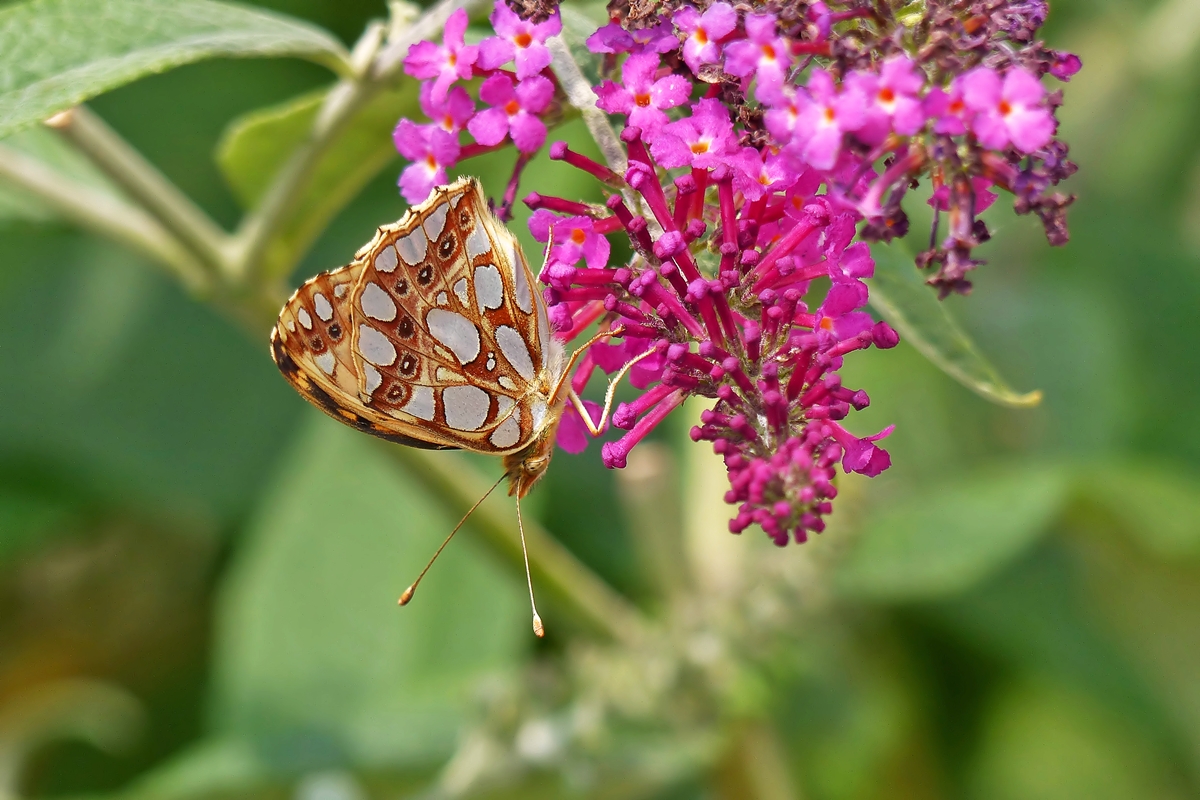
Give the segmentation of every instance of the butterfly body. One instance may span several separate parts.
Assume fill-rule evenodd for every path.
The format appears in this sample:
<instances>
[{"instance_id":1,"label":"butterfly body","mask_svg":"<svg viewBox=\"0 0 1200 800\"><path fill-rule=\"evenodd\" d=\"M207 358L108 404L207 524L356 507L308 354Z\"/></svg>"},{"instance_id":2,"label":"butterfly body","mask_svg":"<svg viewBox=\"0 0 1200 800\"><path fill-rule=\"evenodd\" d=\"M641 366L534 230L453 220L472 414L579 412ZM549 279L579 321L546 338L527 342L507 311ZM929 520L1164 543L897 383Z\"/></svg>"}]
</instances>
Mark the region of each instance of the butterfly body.
<instances>
[{"instance_id":1,"label":"butterfly body","mask_svg":"<svg viewBox=\"0 0 1200 800\"><path fill-rule=\"evenodd\" d=\"M286 303L271 336L272 356L284 376L301 395L338 421L389 441L430 449L461 449L502 456L512 495L524 496L547 468L569 389L565 384L566 362L561 345L554 339L532 272L514 236L491 213L477 180L467 177L438 189L395 224L381 227L350 265L318 275L301 286Z\"/></svg>"}]
</instances>

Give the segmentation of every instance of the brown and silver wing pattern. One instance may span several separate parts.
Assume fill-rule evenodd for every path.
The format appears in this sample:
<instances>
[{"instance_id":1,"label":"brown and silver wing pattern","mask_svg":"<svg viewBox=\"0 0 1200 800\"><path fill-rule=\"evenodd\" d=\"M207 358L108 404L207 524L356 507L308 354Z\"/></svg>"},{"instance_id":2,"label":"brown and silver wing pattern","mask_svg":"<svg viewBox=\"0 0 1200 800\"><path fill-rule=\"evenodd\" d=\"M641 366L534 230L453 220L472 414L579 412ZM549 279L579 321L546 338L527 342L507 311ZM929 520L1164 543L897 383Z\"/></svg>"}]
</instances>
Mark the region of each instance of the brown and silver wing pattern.
<instances>
[{"instance_id":1,"label":"brown and silver wing pattern","mask_svg":"<svg viewBox=\"0 0 1200 800\"><path fill-rule=\"evenodd\" d=\"M340 420L384 438L431 447L460 447L486 453L510 453L529 445L546 425L548 398L562 372L560 349L551 339L545 308L516 239L491 213L476 180L465 178L439 189L395 224L382 227L352 265L318 276L304 285L285 306L272 337L276 362L301 394Z\"/></svg>"}]
</instances>

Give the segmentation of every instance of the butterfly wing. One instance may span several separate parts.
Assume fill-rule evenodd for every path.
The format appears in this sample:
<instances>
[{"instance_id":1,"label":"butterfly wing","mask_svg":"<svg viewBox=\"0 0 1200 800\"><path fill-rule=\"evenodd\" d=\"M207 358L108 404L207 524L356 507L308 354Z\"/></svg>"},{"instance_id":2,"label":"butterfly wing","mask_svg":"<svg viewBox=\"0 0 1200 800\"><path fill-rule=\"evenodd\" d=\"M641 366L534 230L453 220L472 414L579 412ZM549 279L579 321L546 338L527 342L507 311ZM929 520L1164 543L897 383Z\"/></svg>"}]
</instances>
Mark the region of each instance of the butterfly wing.
<instances>
[{"instance_id":1,"label":"butterfly wing","mask_svg":"<svg viewBox=\"0 0 1200 800\"><path fill-rule=\"evenodd\" d=\"M490 213L483 193L475 179L465 178L439 189L394 225L383 227L348 267L319 275L301 287L285 306L272 336L272 349L280 369L300 394L338 420L383 438L417 446L440 448L460 447L484 453L509 454L528 446L545 428L562 368L561 348L552 339L544 305L536 292L533 275L514 236Z\"/></svg>"},{"instance_id":2,"label":"butterfly wing","mask_svg":"<svg viewBox=\"0 0 1200 800\"><path fill-rule=\"evenodd\" d=\"M358 399L358 378L351 346L349 309L353 287L363 267L357 262L348 266L318 275L301 286L286 303L271 334L271 354L285 379L307 400L335 419L372 435L405 445L431 449L449 449L452 445L428 441L422 437L406 435L403 428Z\"/></svg>"}]
</instances>

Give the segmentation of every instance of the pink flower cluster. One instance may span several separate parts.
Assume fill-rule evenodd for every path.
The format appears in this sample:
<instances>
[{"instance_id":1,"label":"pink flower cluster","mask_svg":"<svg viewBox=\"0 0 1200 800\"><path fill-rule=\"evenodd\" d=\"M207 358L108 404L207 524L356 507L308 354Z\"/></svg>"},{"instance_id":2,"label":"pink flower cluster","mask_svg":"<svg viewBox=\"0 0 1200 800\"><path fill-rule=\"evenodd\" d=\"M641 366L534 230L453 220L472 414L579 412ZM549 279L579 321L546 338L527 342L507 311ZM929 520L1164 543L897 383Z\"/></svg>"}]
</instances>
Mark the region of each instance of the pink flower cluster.
<instances>
[{"instance_id":1,"label":"pink flower cluster","mask_svg":"<svg viewBox=\"0 0 1200 800\"><path fill-rule=\"evenodd\" d=\"M434 187L447 182L447 171L460 160L493 149L510 139L521 153L532 154L543 146L547 133L545 119L554 110L555 86L547 68L552 58L545 41L562 30L558 13L537 25L521 19L500 0L490 19L496 35L485 39L477 46L464 44L469 20L464 9L453 11L445 26L443 45L425 41L413 45L404 63L406 73L424 81L420 97L421 110L432 121L424 125L402 119L393 136L398 151L412 163L401 174L400 189L410 203L422 202ZM453 84L476 77L484 77L478 97L488 107L479 113L467 90ZM469 146L461 147L459 134L466 129L475 141ZM516 73L503 68L512 63Z\"/></svg>"},{"instance_id":2,"label":"pink flower cluster","mask_svg":"<svg viewBox=\"0 0 1200 800\"><path fill-rule=\"evenodd\" d=\"M691 437L711 442L728 467L734 533L756 523L779 545L823 529L834 496L836 470L875 476L891 464L879 442L892 428L865 437L852 434L842 421L870 402L866 392L842 386L839 371L846 356L865 347L895 347L896 332L865 312L874 266L867 243L903 235L909 227L900 202L922 177L931 180L934 230L918 265L939 268L930 281L943 293L968 290L973 248L990 235L978 215L1003 189L1014 194L1017 211L1041 215L1051 242L1064 242L1066 197L1051 190L1075 169L1055 135L1058 94L1048 94L1039 78L1048 73L1064 81L1080 68L1076 57L1048 49L1033 37L1047 12L1039 0L927 0L922 21L906 29L868 0L735 7L725 2L693 4L665 0L651 19L616 0L613 20L590 36L585 44L603 63L603 79L593 88L598 107L619 120L628 163L621 174L555 142L549 156L590 173L610 192L605 208L541 192L528 195L531 231L550 247L541 278L553 328L568 341L596 324L625 331L619 343L593 345L580 361L571 383L580 392L595 371L627 372L641 395L617 408L611 423L626 433L601 449L605 466L622 468L630 451L690 396L712 400ZM497 34L475 47L464 45L465 14L453 16L442 45L414 45L405 67L424 82L421 104L431 123L400 122L396 145L412 162L400 179L406 198L419 202L457 161L511 140L521 154L500 212L511 207L521 170L567 103L551 72L546 39L562 30L556 10L542 22L523 21L498 0L492 22ZM583 423L571 411L560 426L559 444L575 452L587 444ZM629 241L633 259L611 265L613 234ZM458 80L479 77L480 112ZM943 214L948 235L937 241Z\"/></svg>"}]
</instances>

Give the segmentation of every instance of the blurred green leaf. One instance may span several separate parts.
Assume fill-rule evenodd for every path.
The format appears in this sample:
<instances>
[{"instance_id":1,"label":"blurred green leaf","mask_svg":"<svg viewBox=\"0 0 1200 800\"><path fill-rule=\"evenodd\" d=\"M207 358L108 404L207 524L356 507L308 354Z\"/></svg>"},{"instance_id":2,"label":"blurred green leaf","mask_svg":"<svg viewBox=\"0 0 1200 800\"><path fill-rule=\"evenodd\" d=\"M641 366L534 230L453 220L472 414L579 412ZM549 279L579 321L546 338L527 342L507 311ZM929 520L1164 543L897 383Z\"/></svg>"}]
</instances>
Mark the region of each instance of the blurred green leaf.
<instances>
[{"instance_id":1,"label":"blurred green leaf","mask_svg":"<svg viewBox=\"0 0 1200 800\"><path fill-rule=\"evenodd\" d=\"M142 709L137 699L121 688L110 683L87 680L62 680L30 686L18 700L0 707L0 797L14 796L24 762L46 744L63 739L79 739L105 751L116 752L128 749L142 731L144 723Z\"/></svg>"},{"instance_id":2,"label":"blurred green leaf","mask_svg":"<svg viewBox=\"0 0 1200 800\"><path fill-rule=\"evenodd\" d=\"M1171 764L1128 727L1122 719L1078 693L1051 685L1013 686L999 693L991 703L984 722L979 751L969 770L970 797L980 800L1124 800L1131 797L1147 800L1181 800L1192 795L1179 783Z\"/></svg>"},{"instance_id":3,"label":"blurred green leaf","mask_svg":"<svg viewBox=\"0 0 1200 800\"><path fill-rule=\"evenodd\" d=\"M219 57L302 57L344 72L349 69L345 49L333 36L315 26L278 14L210 0L30 0L0 9L0 138L104 92L145 76L204 59Z\"/></svg>"},{"instance_id":4,"label":"blurred green leaf","mask_svg":"<svg viewBox=\"0 0 1200 800\"><path fill-rule=\"evenodd\" d=\"M837 577L841 589L851 594L879 600L925 599L961 591L980 581L1027 549L1043 534L1068 497L1069 480L1066 471L1059 467L1022 465L979 472L956 483L929 488L887 508L865 521L856 544L841 564Z\"/></svg>"},{"instance_id":5,"label":"blurred green leaf","mask_svg":"<svg viewBox=\"0 0 1200 800\"><path fill-rule=\"evenodd\" d=\"M264 502L222 594L217 624L215 726L220 735L254 740L260 758L276 772L346 765L387 766L429 764L449 756L477 685L485 675L512 670L531 640L522 582L477 553L468 535L454 542L430 573L410 606L398 609L396 600L455 521L366 438L315 415L299 446L288 452L277 487Z\"/></svg>"},{"instance_id":6,"label":"blurred green leaf","mask_svg":"<svg viewBox=\"0 0 1200 800\"><path fill-rule=\"evenodd\" d=\"M872 246L872 254L876 263L875 276L869 281L871 305L900 333L901 337L947 374L984 398L1002 405L1017 407L1037 406L1043 396L1039 390L1023 394L1011 388L982 354L976 345L952 317L942 301L937 300L935 291L924 283L911 255L903 243L898 241L890 244Z\"/></svg>"},{"instance_id":7,"label":"blurred green leaf","mask_svg":"<svg viewBox=\"0 0 1200 800\"><path fill-rule=\"evenodd\" d=\"M267 250L264 274L283 275L290 271L334 217L381 170L398 157L391 135L400 117L419 115L418 83L407 79L400 88L383 91L360 109L313 166L302 197L295 201L291 214ZM233 122L223 136L215 156L225 178L244 207L253 208L295 149L306 142L327 92L309 93L276 107L255 111Z\"/></svg>"},{"instance_id":8,"label":"blurred green leaf","mask_svg":"<svg viewBox=\"0 0 1200 800\"><path fill-rule=\"evenodd\" d=\"M48 535L70 525L75 519L76 505L63 499L45 496L29 491L29 487L0 484L0 564L40 542Z\"/></svg>"},{"instance_id":9,"label":"blurred green leaf","mask_svg":"<svg viewBox=\"0 0 1200 800\"><path fill-rule=\"evenodd\" d=\"M1200 555L1200 479L1182 464L1171 468L1160 464L1114 461L1110 463L1084 467L1079 477L1078 490L1088 501L1107 510L1123 523L1123 529L1151 554L1161 558L1194 558Z\"/></svg>"}]
</instances>

